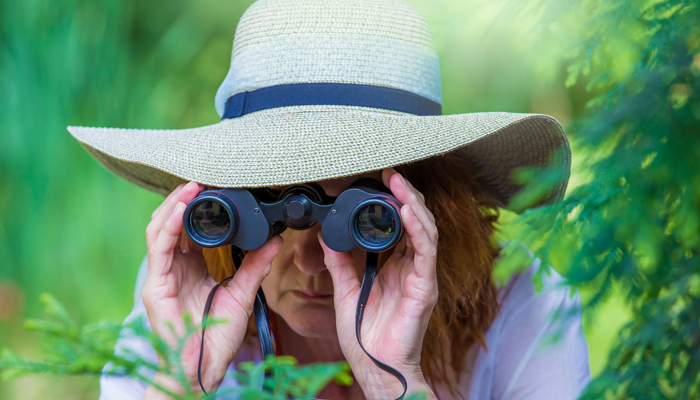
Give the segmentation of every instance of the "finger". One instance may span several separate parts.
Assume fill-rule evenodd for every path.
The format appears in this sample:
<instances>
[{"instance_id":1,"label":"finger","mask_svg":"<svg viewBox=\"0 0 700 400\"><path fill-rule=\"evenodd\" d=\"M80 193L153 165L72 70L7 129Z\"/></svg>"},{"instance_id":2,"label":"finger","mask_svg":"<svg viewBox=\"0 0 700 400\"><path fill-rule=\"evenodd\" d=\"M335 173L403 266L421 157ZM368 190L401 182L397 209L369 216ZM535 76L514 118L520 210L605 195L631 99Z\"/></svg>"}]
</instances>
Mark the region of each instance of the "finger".
<instances>
[{"instance_id":1,"label":"finger","mask_svg":"<svg viewBox=\"0 0 700 400\"><path fill-rule=\"evenodd\" d=\"M186 184L187 183L182 183L175 188L153 212L151 216L151 223L148 224L146 231L147 246L150 247L157 237L159 230L162 225L162 220L163 216L162 211L165 208L172 208L177 202L178 196Z\"/></svg>"},{"instance_id":2,"label":"finger","mask_svg":"<svg viewBox=\"0 0 700 400\"><path fill-rule=\"evenodd\" d=\"M154 212L151 219L161 224L165 221L178 201L184 201L186 204L190 202L185 199L192 197L193 192L196 196L203 187L196 182L192 181L185 184L181 185L180 189L172 192L166 199Z\"/></svg>"},{"instance_id":3,"label":"finger","mask_svg":"<svg viewBox=\"0 0 700 400\"><path fill-rule=\"evenodd\" d=\"M425 202L425 198L423 194L415 188L411 182L402 175L400 177L404 178L404 182L414 193L420 200L421 204Z\"/></svg>"},{"instance_id":4,"label":"finger","mask_svg":"<svg viewBox=\"0 0 700 400\"><path fill-rule=\"evenodd\" d=\"M414 203L409 203L409 205L414 214L422 224L428 233L432 241L437 243L438 239L438 230L431 212L427 208L423 203L416 204Z\"/></svg>"},{"instance_id":5,"label":"finger","mask_svg":"<svg viewBox=\"0 0 700 400\"><path fill-rule=\"evenodd\" d=\"M382 171L382 177L384 185L388 188L391 188L391 180L394 175L399 175L400 179L399 180L404 182L409 188L413 189L418 197L424 202L424 195L414 188L412 184L393 168L387 168Z\"/></svg>"},{"instance_id":6,"label":"finger","mask_svg":"<svg viewBox=\"0 0 700 400\"><path fill-rule=\"evenodd\" d=\"M166 204L172 202L181 190L187 183L186 182L179 185L170 193L168 195L164 200L153 212L151 216L151 220L153 220L162 208L164 204Z\"/></svg>"},{"instance_id":7,"label":"finger","mask_svg":"<svg viewBox=\"0 0 700 400\"><path fill-rule=\"evenodd\" d=\"M336 303L341 302L349 296L355 300L360 287L360 280L355 265L354 258L350 252L337 252L329 248L323 240L320 231L317 236L324 252L324 262L331 275L334 287L334 299Z\"/></svg>"},{"instance_id":8,"label":"finger","mask_svg":"<svg viewBox=\"0 0 700 400\"><path fill-rule=\"evenodd\" d=\"M167 199L161 204L161 208L150 223L148 225L146 230L147 246L150 247L157 239L165 221L167 221L171 215L175 206L180 202L184 202L186 205L194 199L199 192L199 185L195 182L190 182L185 185L169 199Z\"/></svg>"},{"instance_id":9,"label":"finger","mask_svg":"<svg viewBox=\"0 0 700 400\"><path fill-rule=\"evenodd\" d=\"M397 256L398 257L403 257L409 249L410 243L410 239L407 235L400 240L394 248L392 254Z\"/></svg>"},{"instance_id":10,"label":"finger","mask_svg":"<svg viewBox=\"0 0 700 400\"><path fill-rule=\"evenodd\" d=\"M160 231L156 240L148 250L149 265L148 274L158 277L163 277L170 271L175 247L179 242L183 216L186 206L184 202L179 202L175 205L174 209Z\"/></svg>"},{"instance_id":11,"label":"finger","mask_svg":"<svg viewBox=\"0 0 700 400\"><path fill-rule=\"evenodd\" d=\"M397 173L391 176L390 181L390 189L399 202L410 205L414 213L424 226L433 241L437 241L438 233L433 214L425 206L423 195L414 188L404 177Z\"/></svg>"},{"instance_id":12,"label":"finger","mask_svg":"<svg viewBox=\"0 0 700 400\"><path fill-rule=\"evenodd\" d=\"M411 240L410 235L406 235L404 242L405 247L404 250L404 256L406 257L413 258L415 253L414 251L414 247Z\"/></svg>"},{"instance_id":13,"label":"finger","mask_svg":"<svg viewBox=\"0 0 700 400\"><path fill-rule=\"evenodd\" d=\"M431 282L435 279L435 269L437 254L437 245L430 237L427 231L419 219L418 219L409 205L404 205L401 209L401 214L406 231L409 235L410 243L415 255L414 260L414 268L418 277L425 279Z\"/></svg>"},{"instance_id":14,"label":"finger","mask_svg":"<svg viewBox=\"0 0 700 400\"><path fill-rule=\"evenodd\" d=\"M420 198L421 202L420 202L424 209L425 213L433 224L435 223L435 219L433 214L427 206L425 202L425 198L423 193L416 189L413 185L408 179L404 179L406 184L413 190L416 195Z\"/></svg>"},{"instance_id":15,"label":"finger","mask_svg":"<svg viewBox=\"0 0 700 400\"><path fill-rule=\"evenodd\" d=\"M249 315L252 312L256 294L264 278L270 273L273 259L277 255L283 244L283 239L278 235L271 238L260 248L252 251L247 252L240 267L236 272L231 282L226 286L226 290L232 297Z\"/></svg>"},{"instance_id":16,"label":"finger","mask_svg":"<svg viewBox=\"0 0 700 400\"><path fill-rule=\"evenodd\" d=\"M384 185L388 188L390 188L390 182L391 178L393 175L399 173L393 168L385 168L382 172L382 180Z\"/></svg>"},{"instance_id":17,"label":"finger","mask_svg":"<svg viewBox=\"0 0 700 400\"><path fill-rule=\"evenodd\" d=\"M434 221L432 214L425 205L425 199L424 195L413 186L410 181L405 178L404 176L399 174L400 179L397 180L404 185L408 190L404 192L407 194L407 201L401 203L407 204L406 203L412 204L414 209L417 213L416 215L425 223L426 220ZM422 215L429 217L425 219L421 217Z\"/></svg>"}]
</instances>

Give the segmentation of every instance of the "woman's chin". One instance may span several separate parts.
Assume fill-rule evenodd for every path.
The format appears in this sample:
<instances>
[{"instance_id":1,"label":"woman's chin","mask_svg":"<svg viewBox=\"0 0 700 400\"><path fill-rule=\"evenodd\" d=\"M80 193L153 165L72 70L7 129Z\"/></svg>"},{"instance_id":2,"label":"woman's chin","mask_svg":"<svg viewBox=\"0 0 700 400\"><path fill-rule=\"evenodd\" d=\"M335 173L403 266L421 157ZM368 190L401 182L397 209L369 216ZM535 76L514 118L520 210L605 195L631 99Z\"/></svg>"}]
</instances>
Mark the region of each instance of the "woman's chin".
<instances>
[{"instance_id":1,"label":"woman's chin","mask_svg":"<svg viewBox=\"0 0 700 400\"><path fill-rule=\"evenodd\" d=\"M300 307L296 307L285 315L281 315L285 320L291 329L301 336L307 337L328 338L337 336L336 331L335 311L331 305L330 307L319 305L307 305Z\"/></svg>"}]
</instances>

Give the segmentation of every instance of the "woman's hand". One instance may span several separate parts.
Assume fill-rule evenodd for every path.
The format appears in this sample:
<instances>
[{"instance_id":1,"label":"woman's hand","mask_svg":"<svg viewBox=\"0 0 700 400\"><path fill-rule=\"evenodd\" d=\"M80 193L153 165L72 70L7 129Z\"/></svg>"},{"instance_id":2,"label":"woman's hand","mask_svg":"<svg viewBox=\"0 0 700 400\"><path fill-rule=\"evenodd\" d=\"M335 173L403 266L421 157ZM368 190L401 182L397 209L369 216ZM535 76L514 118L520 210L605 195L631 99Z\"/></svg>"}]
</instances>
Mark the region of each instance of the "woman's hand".
<instances>
[{"instance_id":1,"label":"woman's hand","mask_svg":"<svg viewBox=\"0 0 700 400\"><path fill-rule=\"evenodd\" d=\"M425 205L423 195L393 169L384 169L382 176L384 183L403 205L400 211L406 234L378 273L364 313L362 328L362 342L369 353L382 362L396 369L407 378L409 392L423 391L433 395L424 378L420 365L423 340L432 311L438 299L438 290L436 276L436 261L438 234L434 218ZM325 254L325 263L333 279L337 331L342 350L367 398L372 399L391 399L400 396L402 387L396 378L380 369L367 357L359 346L355 337L355 316L361 281L351 254L335 252L326 246L318 234Z\"/></svg>"},{"instance_id":2,"label":"woman's hand","mask_svg":"<svg viewBox=\"0 0 700 400\"><path fill-rule=\"evenodd\" d=\"M184 336L185 328L182 318L184 311L189 314L195 324L200 325L207 296L217 282L209 275L201 249L188 240L188 245L184 253L180 248L181 235L187 239L182 231L184 210L203 188L193 181L176 188L153 213L146 231L148 254L148 271L142 295L152 329L172 347L177 347L177 336ZM211 317L225 319L227 323L211 326L206 330L202 368L202 383L207 391L215 390L220 384L229 365L240 347L245 335L249 318L253 310L254 298L261 281L270 272L272 260L281 247L282 239L278 236L272 238L260 249L248 252L240 268L227 286L218 289L212 303ZM189 338L182 352L182 364L193 388L198 389L197 372L201 334ZM182 390L158 374L156 381L175 391ZM151 386L146 393L145 399L160 397ZM175 327L176 336L169 327L168 322ZM168 361L160 359L161 364Z\"/></svg>"}]
</instances>

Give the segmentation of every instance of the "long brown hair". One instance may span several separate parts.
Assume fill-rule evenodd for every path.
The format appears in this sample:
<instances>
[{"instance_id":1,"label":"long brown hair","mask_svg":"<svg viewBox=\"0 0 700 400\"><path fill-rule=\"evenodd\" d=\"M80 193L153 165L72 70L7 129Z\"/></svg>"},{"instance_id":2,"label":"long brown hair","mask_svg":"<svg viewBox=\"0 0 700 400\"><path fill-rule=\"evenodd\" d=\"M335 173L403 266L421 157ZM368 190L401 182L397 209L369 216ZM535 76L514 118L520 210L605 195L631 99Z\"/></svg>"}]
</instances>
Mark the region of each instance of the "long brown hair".
<instances>
[{"instance_id":1,"label":"long brown hair","mask_svg":"<svg viewBox=\"0 0 700 400\"><path fill-rule=\"evenodd\" d=\"M495 223L498 217L498 208L488 201L479 190L481 179L477 169L473 167L466 152L457 150L448 154L394 167L424 195L426 205L435 217L439 235L436 271L439 291L438 301L432 313L423 343L421 362L424 375L430 384L445 383L453 396L458 395L456 385L465 366L465 357L470 347L475 344L485 346L484 336L495 316L498 309L496 288L491 278L494 261L498 254L498 248L491 241ZM210 274L219 280L233 273L229 247L203 250ZM380 266L388 256L388 252L380 254Z\"/></svg>"}]
</instances>

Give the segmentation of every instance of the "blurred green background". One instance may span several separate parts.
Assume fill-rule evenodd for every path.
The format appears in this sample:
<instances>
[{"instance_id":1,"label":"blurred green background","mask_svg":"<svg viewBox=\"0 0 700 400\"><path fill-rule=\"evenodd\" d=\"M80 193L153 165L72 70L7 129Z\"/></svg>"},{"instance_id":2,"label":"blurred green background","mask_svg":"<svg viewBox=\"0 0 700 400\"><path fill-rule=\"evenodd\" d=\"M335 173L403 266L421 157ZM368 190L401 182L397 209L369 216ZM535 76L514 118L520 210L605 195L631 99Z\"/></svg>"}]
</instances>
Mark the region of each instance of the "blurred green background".
<instances>
[{"instance_id":1,"label":"blurred green background","mask_svg":"<svg viewBox=\"0 0 700 400\"><path fill-rule=\"evenodd\" d=\"M0 5L0 263L0 345L30 356L40 354L38 337L24 330L22 320L42 314L38 298L41 292L52 292L82 324L104 320L121 321L132 307L136 271L146 251L145 228L162 198L114 176L92 159L65 129L67 125L103 126L133 128L188 128L216 123L219 119L214 109L214 94L228 71L234 31L241 14L254 1L190 0L153 1L77 0L1 0ZM441 61L444 114L486 111L532 112L551 114L567 127L583 113L585 102L594 96L584 90L585 82L566 89L566 52L570 44L552 32L535 34L536 10L515 9L512 1L407 0L427 17ZM0 399L95 399L99 393L98 378L31 377L0 383ZM620 326L630 318L620 298L612 298L593 314L587 315L583 324L589 341L591 370L594 375L602 369L608 349ZM574 147L572 188L586 175L577 162L581 156ZM509 215L504 213L503 228L507 236Z\"/></svg>"}]
</instances>

